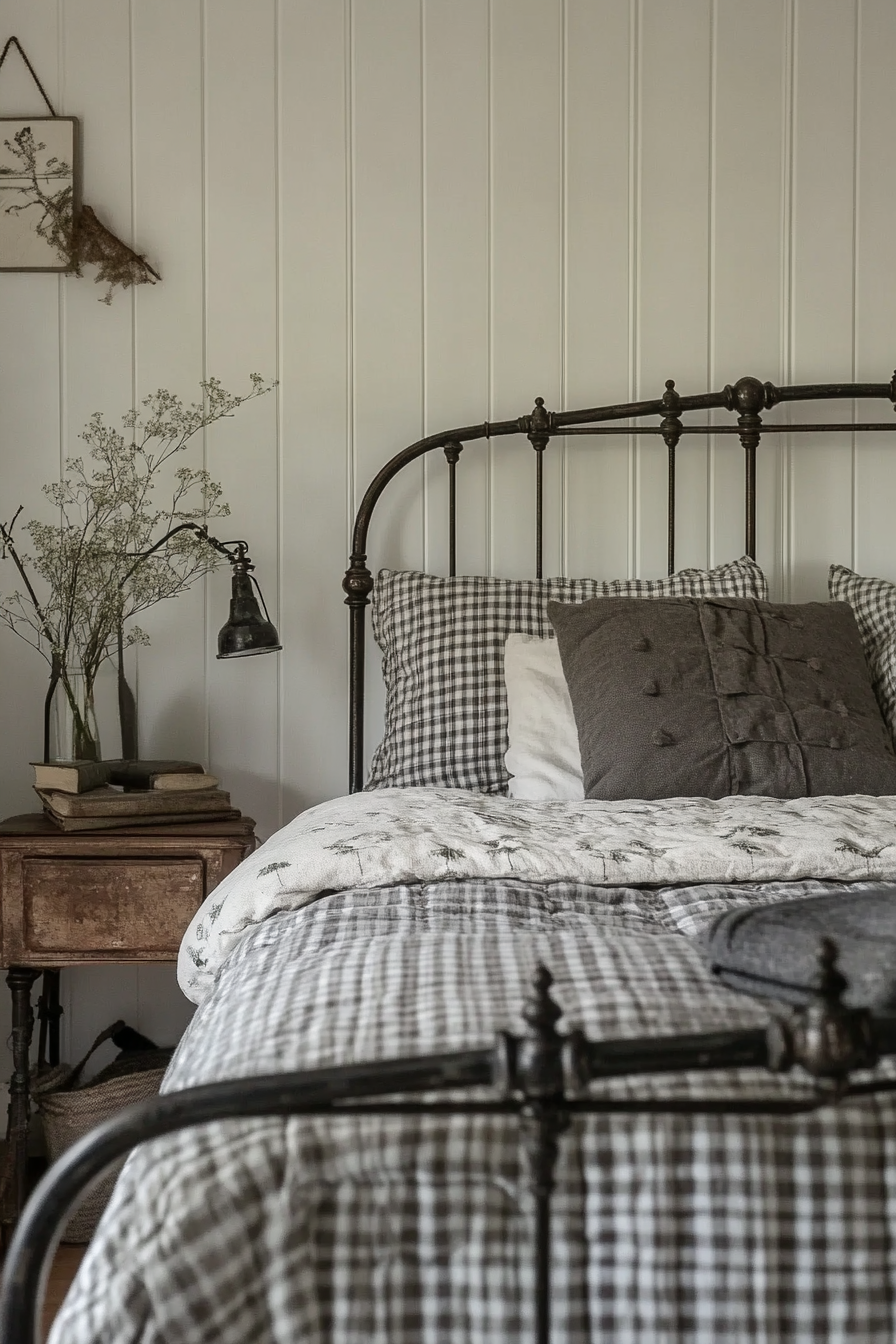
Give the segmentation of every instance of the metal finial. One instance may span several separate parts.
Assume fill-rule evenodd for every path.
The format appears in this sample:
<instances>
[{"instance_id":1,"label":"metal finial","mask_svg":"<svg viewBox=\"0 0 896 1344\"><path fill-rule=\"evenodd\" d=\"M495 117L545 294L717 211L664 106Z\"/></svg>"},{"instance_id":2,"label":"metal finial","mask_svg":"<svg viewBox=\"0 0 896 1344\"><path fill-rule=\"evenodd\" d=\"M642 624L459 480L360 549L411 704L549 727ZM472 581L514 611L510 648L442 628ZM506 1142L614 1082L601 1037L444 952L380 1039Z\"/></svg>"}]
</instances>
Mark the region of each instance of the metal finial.
<instances>
[{"instance_id":1,"label":"metal finial","mask_svg":"<svg viewBox=\"0 0 896 1344\"><path fill-rule=\"evenodd\" d=\"M817 993L828 1006L839 1005L848 985L847 980L837 967L838 947L832 938L824 935L820 942L817 958L819 969L817 980Z\"/></svg>"},{"instance_id":2,"label":"metal finial","mask_svg":"<svg viewBox=\"0 0 896 1344\"><path fill-rule=\"evenodd\" d=\"M556 1024L563 1015L562 1010L551 996L549 991L554 979L551 973L543 963L539 963L533 976L531 992L525 1003L522 1015L537 1037L552 1042L557 1037Z\"/></svg>"}]
</instances>

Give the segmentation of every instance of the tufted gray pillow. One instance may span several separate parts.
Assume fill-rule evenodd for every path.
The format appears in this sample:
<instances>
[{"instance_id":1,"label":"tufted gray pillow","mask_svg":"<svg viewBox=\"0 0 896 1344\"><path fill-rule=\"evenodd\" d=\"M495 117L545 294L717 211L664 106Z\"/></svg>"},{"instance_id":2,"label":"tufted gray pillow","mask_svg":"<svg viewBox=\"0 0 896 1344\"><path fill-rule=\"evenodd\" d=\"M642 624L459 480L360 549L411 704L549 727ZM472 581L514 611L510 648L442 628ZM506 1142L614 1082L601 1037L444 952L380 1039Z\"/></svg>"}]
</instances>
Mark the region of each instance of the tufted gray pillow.
<instances>
[{"instance_id":1,"label":"tufted gray pillow","mask_svg":"<svg viewBox=\"0 0 896 1344\"><path fill-rule=\"evenodd\" d=\"M717 798L740 793L784 798L859 793L878 795L896 793L896 756L873 691L853 611L846 603L782 605L737 598L669 598L646 603L623 598L607 598L575 605L550 602L547 611L556 631L579 734L586 797L610 800L694 796Z\"/></svg>"}]
</instances>

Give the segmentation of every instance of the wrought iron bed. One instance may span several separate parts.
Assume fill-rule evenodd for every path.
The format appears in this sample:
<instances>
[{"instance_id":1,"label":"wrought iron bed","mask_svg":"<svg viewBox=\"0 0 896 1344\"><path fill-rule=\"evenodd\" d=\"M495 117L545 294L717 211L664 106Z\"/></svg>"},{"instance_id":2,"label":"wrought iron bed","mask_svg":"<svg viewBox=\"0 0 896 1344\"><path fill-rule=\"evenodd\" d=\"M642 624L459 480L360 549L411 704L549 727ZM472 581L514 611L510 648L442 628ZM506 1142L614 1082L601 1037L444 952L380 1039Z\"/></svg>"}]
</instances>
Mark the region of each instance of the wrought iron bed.
<instances>
[{"instance_id":1,"label":"wrought iron bed","mask_svg":"<svg viewBox=\"0 0 896 1344\"><path fill-rule=\"evenodd\" d=\"M108 1166L140 1142L215 1120L269 1116L356 1115L503 1115L520 1117L524 1168L533 1204L534 1338L541 1344L550 1339L551 1195L560 1138L574 1116L615 1112L795 1115L873 1093L896 1090L892 1077L850 1082L854 1072L872 1070L883 1056L896 1054L896 1017L843 1006L846 981L837 968L835 944L825 938L819 947L817 988L810 1006L773 1019L762 1029L596 1041L577 1031L559 1032L562 1007L552 998L550 969L539 966L523 1014L528 1030L522 1035L501 1032L494 1047L220 1082L174 1092L128 1110L80 1142L47 1173L20 1220L7 1257L0 1302L0 1337L8 1344L31 1344L38 1336L40 1305L49 1259L64 1218L82 1191ZM546 411L540 397L532 414L517 420L469 427L428 437L398 453L374 478L358 509L344 586L350 611L350 789L362 787L365 612L375 580L367 566L367 538L374 508L387 484L409 463L436 449L444 451L449 470L449 550L451 575L456 569L456 470L464 443L522 433L536 452L535 569L541 577L543 540L543 455L552 437L571 434L650 433L662 436L668 451L668 568L674 569L676 448L683 434L738 434L745 451L745 537L747 554L755 554L757 448L763 433L892 432L895 422L766 424L759 413L781 403L826 399L896 399L896 373L890 384L822 384L780 389L747 377L717 393L681 398L670 380L660 400L556 414ZM622 1099L587 1095L590 1082L628 1075L748 1068L786 1072L797 1065L817 1081L809 1098ZM682 415L717 408L738 413L735 425L687 424ZM458 1099L458 1089L491 1085L494 1099ZM619 427L619 423L648 415L661 417L658 426ZM451 1091L449 1100L420 1095Z\"/></svg>"}]
</instances>

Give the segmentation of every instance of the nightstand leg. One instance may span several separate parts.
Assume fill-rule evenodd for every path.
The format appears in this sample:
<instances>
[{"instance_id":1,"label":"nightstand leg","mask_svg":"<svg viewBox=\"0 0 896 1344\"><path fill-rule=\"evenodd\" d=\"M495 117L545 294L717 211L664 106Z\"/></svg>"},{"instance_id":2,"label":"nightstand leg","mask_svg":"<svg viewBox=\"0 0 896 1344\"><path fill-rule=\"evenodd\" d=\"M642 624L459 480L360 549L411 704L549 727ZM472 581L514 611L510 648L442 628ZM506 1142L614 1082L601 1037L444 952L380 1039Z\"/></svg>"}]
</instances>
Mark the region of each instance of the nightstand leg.
<instances>
[{"instance_id":1,"label":"nightstand leg","mask_svg":"<svg viewBox=\"0 0 896 1344\"><path fill-rule=\"evenodd\" d=\"M60 970L48 969L43 972L43 987L38 1002L39 1040L38 1057L38 1067L42 1069L47 1062L51 1066L59 1064L60 1028L59 1024L63 1011L60 1002Z\"/></svg>"},{"instance_id":2,"label":"nightstand leg","mask_svg":"<svg viewBox=\"0 0 896 1344\"><path fill-rule=\"evenodd\" d=\"M7 1164L4 1182L4 1202L3 1215L8 1220L17 1218L27 1199L28 1144L30 1113L30 1069L29 1058L34 1019L31 997L32 987L40 972L29 968L13 967L8 970L7 981L12 995L12 1041L14 1070L9 1087L9 1108Z\"/></svg>"}]
</instances>

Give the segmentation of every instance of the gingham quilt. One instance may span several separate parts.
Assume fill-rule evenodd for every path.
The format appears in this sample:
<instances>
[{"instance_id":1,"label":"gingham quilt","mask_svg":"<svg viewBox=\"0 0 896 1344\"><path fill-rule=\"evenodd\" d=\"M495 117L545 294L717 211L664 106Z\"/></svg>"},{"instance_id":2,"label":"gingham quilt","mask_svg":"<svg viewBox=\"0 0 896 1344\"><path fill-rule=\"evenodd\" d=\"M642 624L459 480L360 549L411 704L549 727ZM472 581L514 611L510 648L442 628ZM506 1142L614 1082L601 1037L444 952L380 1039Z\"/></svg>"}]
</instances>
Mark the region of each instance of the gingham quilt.
<instances>
[{"instance_id":1,"label":"gingham quilt","mask_svg":"<svg viewBox=\"0 0 896 1344\"><path fill-rule=\"evenodd\" d=\"M532 1335L531 1215L514 1120L498 1119L341 1118L220 1124L146 1145L130 1159L50 1340L52 1344L427 1344L521 1340ZM816 882L653 886L595 886L512 877L361 887L274 915L244 932L192 1022L165 1081L167 1091L220 1078L485 1045L501 1027L521 1031L520 1008L537 961L551 967L564 1021L600 1038L755 1026L768 1018L768 1008L718 985L705 968L698 934L713 914L734 902L763 902L830 889ZM802 1118L627 1116L582 1118L563 1139L553 1216L553 1339L568 1344L715 1344L719 1341L882 1344L896 1337L896 1102L882 1095ZM806 1089L806 1082L745 1071L617 1080L606 1087L636 1096L778 1096Z\"/></svg>"}]
</instances>

